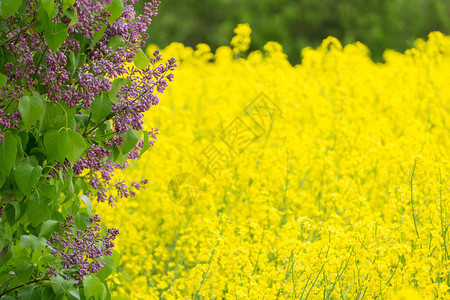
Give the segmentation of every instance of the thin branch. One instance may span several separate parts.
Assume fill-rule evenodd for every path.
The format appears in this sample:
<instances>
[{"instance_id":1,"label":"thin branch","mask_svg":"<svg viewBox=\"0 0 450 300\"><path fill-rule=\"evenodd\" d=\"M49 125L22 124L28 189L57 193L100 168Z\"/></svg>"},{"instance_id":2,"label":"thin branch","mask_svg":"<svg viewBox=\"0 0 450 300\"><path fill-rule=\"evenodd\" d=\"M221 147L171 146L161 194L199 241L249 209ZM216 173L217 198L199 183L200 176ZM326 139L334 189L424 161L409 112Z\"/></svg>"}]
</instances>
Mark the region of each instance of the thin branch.
<instances>
[{"instance_id":1,"label":"thin branch","mask_svg":"<svg viewBox=\"0 0 450 300\"><path fill-rule=\"evenodd\" d=\"M37 279L32 281L25 283L27 284L22 284L13 288L10 289L6 291L1 294L0 293L0 297L7 294L8 293L15 290L30 284L39 282L44 281L48 281L48 279Z\"/></svg>"}]
</instances>

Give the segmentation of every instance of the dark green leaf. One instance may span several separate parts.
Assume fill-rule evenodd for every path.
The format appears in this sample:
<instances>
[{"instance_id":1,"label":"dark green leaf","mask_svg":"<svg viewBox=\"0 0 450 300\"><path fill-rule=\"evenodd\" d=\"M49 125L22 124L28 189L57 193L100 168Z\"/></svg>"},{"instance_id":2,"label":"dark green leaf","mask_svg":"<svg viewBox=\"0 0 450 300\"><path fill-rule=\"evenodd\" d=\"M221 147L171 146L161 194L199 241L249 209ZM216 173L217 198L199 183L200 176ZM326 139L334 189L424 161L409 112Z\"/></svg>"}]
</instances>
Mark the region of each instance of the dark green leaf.
<instances>
[{"instance_id":1,"label":"dark green leaf","mask_svg":"<svg viewBox=\"0 0 450 300\"><path fill-rule=\"evenodd\" d=\"M39 0L38 4L47 14L50 18L53 14L54 4L54 0Z\"/></svg>"},{"instance_id":2,"label":"dark green leaf","mask_svg":"<svg viewBox=\"0 0 450 300\"><path fill-rule=\"evenodd\" d=\"M17 142L16 137L11 134L11 133L8 132L4 134L4 140L0 142L0 172L4 173L4 174L8 175L12 168L16 159L17 151Z\"/></svg>"},{"instance_id":3,"label":"dark green leaf","mask_svg":"<svg viewBox=\"0 0 450 300\"><path fill-rule=\"evenodd\" d=\"M112 25L114 21L120 17L124 9L124 1L122 0L113 0L110 4L105 7L106 9L111 15L108 19L108 20L111 26Z\"/></svg>"},{"instance_id":4,"label":"dark green leaf","mask_svg":"<svg viewBox=\"0 0 450 300\"><path fill-rule=\"evenodd\" d=\"M14 207L15 215L15 220L18 221L21 214L21 207L19 202L15 201L13 201L12 203L11 201L11 205Z\"/></svg>"},{"instance_id":5,"label":"dark green leaf","mask_svg":"<svg viewBox=\"0 0 450 300\"><path fill-rule=\"evenodd\" d=\"M14 201L8 206L7 207L6 212L5 212L7 220L10 225L13 225L19 221L21 214L21 208L20 204L16 201Z\"/></svg>"},{"instance_id":6,"label":"dark green leaf","mask_svg":"<svg viewBox=\"0 0 450 300\"><path fill-rule=\"evenodd\" d=\"M78 132L71 130L69 132L71 136L72 143L72 147L69 150L69 154L68 152L67 158L71 164L74 164L79 158L86 149L87 148L85 140Z\"/></svg>"},{"instance_id":7,"label":"dark green leaf","mask_svg":"<svg viewBox=\"0 0 450 300\"><path fill-rule=\"evenodd\" d=\"M137 68L138 68L142 70L148 69L147 68L150 62L144 52L144 51L141 50L141 51L137 53L133 61L133 62Z\"/></svg>"},{"instance_id":8,"label":"dark green leaf","mask_svg":"<svg viewBox=\"0 0 450 300\"><path fill-rule=\"evenodd\" d=\"M58 221L50 219L42 223L39 234L39 237L45 237L49 235L53 234L59 223Z\"/></svg>"},{"instance_id":9,"label":"dark green leaf","mask_svg":"<svg viewBox=\"0 0 450 300\"><path fill-rule=\"evenodd\" d=\"M21 0L2 0L1 3L1 14L3 19L4 19L8 18L16 13L19 8L21 4Z\"/></svg>"},{"instance_id":10,"label":"dark green leaf","mask_svg":"<svg viewBox=\"0 0 450 300\"><path fill-rule=\"evenodd\" d=\"M41 176L42 171L42 167L37 165L32 164L32 160L29 158L25 158L20 162L16 168L15 172L15 176L16 182L19 188L26 196L30 197L31 190L32 190L38 181Z\"/></svg>"},{"instance_id":11,"label":"dark green leaf","mask_svg":"<svg viewBox=\"0 0 450 300\"><path fill-rule=\"evenodd\" d=\"M34 251L38 251L39 247L39 241L37 237L33 235L22 235L20 238L20 243L23 247L31 249Z\"/></svg>"},{"instance_id":12,"label":"dark green leaf","mask_svg":"<svg viewBox=\"0 0 450 300\"><path fill-rule=\"evenodd\" d=\"M109 95L111 100L116 104L117 104L119 99L117 98L117 94L121 88L125 85L131 85L131 81L129 79L123 78L117 78L113 81Z\"/></svg>"},{"instance_id":13,"label":"dark green leaf","mask_svg":"<svg viewBox=\"0 0 450 300\"><path fill-rule=\"evenodd\" d=\"M68 130L62 128L59 130L51 130L47 132L44 136L44 145L47 152L48 158L51 162L55 160L61 162L67 157L72 146L72 142L71 135Z\"/></svg>"},{"instance_id":14,"label":"dark green leaf","mask_svg":"<svg viewBox=\"0 0 450 300\"><path fill-rule=\"evenodd\" d=\"M124 141L120 148L123 154L125 154L131 151L137 143L139 139L136 134L134 130L131 127L126 133L122 133L120 134L124 139Z\"/></svg>"},{"instance_id":15,"label":"dark green leaf","mask_svg":"<svg viewBox=\"0 0 450 300\"><path fill-rule=\"evenodd\" d=\"M19 111L24 122L27 130L39 120L44 110L44 104L41 98L37 96L23 96L19 101Z\"/></svg>"},{"instance_id":16,"label":"dark green leaf","mask_svg":"<svg viewBox=\"0 0 450 300\"><path fill-rule=\"evenodd\" d=\"M112 102L108 99L103 97L103 95L99 95L101 96L96 96L94 101L91 103L91 107L92 115L93 119L98 123L102 122L110 113L112 108Z\"/></svg>"},{"instance_id":17,"label":"dark green leaf","mask_svg":"<svg viewBox=\"0 0 450 300\"><path fill-rule=\"evenodd\" d=\"M41 196L34 194L34 196L33 194L28 202L28 209L27 209L29 220L30 220L32 225L36 227L38 225L51 216L52 210L53 209L51 205L50 206L50 201L47 197Z\"/></svg>"}]
</instances>

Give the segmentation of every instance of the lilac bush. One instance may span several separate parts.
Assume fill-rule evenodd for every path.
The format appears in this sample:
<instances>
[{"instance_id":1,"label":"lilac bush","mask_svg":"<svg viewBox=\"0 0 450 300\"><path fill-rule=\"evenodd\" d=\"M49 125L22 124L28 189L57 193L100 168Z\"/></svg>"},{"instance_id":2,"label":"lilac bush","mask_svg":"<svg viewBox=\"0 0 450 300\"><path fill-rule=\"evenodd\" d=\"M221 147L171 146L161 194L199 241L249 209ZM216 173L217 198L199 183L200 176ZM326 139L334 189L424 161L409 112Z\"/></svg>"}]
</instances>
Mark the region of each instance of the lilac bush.
<instances>
[{"instance_id":1,"label":"lilac bush","mask_svg":"<svg viewBox=\"0 0 450 300\"><path fill-rule=\"evenodd\" d=\"M129 160L138 159L155 141L159 130L143 131L143 114L159 102L158 94L163 92L173 77L172 72L176 66L175 58L164 61L157 50L148 58L142 50L148 37L146 32L158 10L159 1L154 0L146 3L142 14L136 14L133 5L137 0L1 0L0 33L0 296L17 297L53 298L65 295L104 298L110 294L105 280L117 265L113 258L113 241L119 232L116 228L101 230L99 216L91 214L91 201L107 202L111 207L121 198L134 196L136 191L145 187L147 180L128 183L120 179L113 180L115 170L127 168Z\"/></svg>"}]
</instances>

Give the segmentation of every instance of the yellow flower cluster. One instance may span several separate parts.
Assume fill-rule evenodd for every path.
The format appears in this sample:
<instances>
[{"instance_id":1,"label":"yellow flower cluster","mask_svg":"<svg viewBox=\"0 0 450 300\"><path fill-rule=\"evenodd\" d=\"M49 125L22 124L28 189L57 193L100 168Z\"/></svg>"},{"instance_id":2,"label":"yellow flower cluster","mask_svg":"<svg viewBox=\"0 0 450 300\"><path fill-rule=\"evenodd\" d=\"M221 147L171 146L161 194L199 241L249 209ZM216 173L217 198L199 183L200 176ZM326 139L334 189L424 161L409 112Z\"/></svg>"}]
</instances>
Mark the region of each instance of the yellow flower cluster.
<instances>
[{"instance_id":1,"label":"yellow flower cluster","mask_svg":"<svg viewBox=\"0 0 450 300\"><path fill-rule=\"evenodd\" d=\"M236 54L247 51L249 48L251 41L251 40L250 36L252 31L249 25L250 24L245 23L244 24L240 24L234 29L234 33L237 34L232 38L231 43L232 48L233 46L233 53Z\"/></svg>"},{"instance_id":2,"label":"yellow flower cluster","mask_svg":"<svg viewBox=\"0 0 450 300\"><path fill-rule=\"evenodd\" d=\"M134 165L116 177L130 180L149 179L148 187L133 198L120 201L114 209L98 204L96 209L107 223L120 229L117 245L123 263L111 280L113 299L366 299L450 299L450 200L450 37L434 31L427 40L418 40L414 49L401 53L385 51L385 63L374 63L370 58L368 49L360 43L343 46L334 38L327 38L318 49L302 49L302 65L291 66L278 43L268 43L262 52L252 52L245 58L235 58L232 47L221 47L212 55L208 46L201 43L195 50L176 43L162 50L163 57L175 57L180 61L174 81L146 117L147 128L159 127L161 133L154 147ZM249 35L249 29L238 27L239 34Z\"/></svg>"}]
</instances>

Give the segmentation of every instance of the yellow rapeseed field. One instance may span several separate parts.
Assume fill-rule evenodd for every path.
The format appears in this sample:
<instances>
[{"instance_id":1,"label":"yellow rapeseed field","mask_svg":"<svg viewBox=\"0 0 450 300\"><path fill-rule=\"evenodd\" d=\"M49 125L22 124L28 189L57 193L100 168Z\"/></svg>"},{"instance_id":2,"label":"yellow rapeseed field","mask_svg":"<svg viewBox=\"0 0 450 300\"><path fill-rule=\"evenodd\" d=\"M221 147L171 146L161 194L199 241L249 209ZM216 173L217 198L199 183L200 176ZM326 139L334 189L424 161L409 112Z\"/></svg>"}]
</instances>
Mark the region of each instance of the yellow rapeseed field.
<instances>
[{"instance_id":1,"label":"yellow rapeseed field","mask_svg":"<svg viewBox=\"0 0 450 300\"><path fill-rule=\"evenodd\" d=\"M160 131L156 144L131 167L115 177L130 180L149 179L148 187L129 200L121 200L114 208L97 204L96 209L108 226L115 226L121 231L116 245L123 263L111 280L112 296L120 299L450 299L450 198L450 37L434 31L426 40L417 40L414 48L402 53L387 50L384 55L385 63L374 63L367 48L359 42L343 47L337 39L329 37L316 49L306 48L301 51L302 65L291 66L278 43L269 41L262 52L247 53L251 30L247 24L237 26L231 47L222 47L212 54L208 45L200 43L195 50L176 42L161 51L165 58L175 57L179 62L174 81L146 117L146 130L156 126ZM156 47L151 46L147 51L151 54Z\"/></svg>"}]
</instances>

